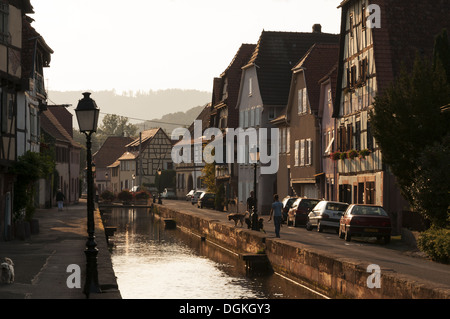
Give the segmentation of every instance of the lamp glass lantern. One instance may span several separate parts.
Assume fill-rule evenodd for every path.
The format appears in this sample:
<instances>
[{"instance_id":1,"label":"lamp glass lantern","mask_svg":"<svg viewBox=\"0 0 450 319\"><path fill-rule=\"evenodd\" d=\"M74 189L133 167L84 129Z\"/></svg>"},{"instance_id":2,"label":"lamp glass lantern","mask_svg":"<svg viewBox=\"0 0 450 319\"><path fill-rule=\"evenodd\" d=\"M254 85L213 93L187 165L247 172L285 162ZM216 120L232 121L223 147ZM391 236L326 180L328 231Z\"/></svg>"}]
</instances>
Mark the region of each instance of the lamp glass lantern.
<instances>
[{"instance_id":1,"label":"lamp glass lantern","mask_svg":"<svg viewBox=\"0 0 450 319\"><path fill-rule=\"evenodd\" d=\"M76 115L78 122L80 132L85 133L92 133L97 131L98 120L100 111L96 104L94 100L90 98L90 92L83 93L84 97L83 99L79 100L78 106L75 110Z\"/></svg>"}]
</instances>

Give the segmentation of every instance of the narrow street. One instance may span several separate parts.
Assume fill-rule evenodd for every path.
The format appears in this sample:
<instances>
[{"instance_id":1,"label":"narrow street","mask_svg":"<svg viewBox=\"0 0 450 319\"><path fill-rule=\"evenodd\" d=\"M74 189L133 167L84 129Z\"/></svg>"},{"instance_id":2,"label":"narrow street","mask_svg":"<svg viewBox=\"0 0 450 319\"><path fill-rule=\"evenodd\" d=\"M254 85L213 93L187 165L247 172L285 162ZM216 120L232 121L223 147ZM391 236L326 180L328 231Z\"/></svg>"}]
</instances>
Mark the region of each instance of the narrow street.
<instances>
[{"instance_id":1,"label":"narrow street","mask_svg":"<svg viewBox=\"0 0 450 319\"><path fill-rule=\"evenodd\" d=\"M315 231L308 231L303 227L295 227L283 225L281 229L281 236L280 240L287 240L297 242L308 245L317 250L322 250L337 256L380 266L382 271L396 272L396 273L412 277L419 282L428 282L438 287L450 289L450 265L441 264L426 259L417 255L417 251L405 244L398 237L393 237L390 244L386 245L382 245L372 240L368 240L364 238L360 239L356 238L349 242L339 238L337 234L332 230L326 230L322 233ZM177 210L186 211L190 211L201 216L226 222L233 223L232 221L228 221L226 212L220 212L209 209L201 209L187 201L169 200L164 200L163 205ZM275 237L273 222L267 222L268 216L261 216L265 219L264 228L268 237L273 238Z\"/></svg>"}]
</instances>

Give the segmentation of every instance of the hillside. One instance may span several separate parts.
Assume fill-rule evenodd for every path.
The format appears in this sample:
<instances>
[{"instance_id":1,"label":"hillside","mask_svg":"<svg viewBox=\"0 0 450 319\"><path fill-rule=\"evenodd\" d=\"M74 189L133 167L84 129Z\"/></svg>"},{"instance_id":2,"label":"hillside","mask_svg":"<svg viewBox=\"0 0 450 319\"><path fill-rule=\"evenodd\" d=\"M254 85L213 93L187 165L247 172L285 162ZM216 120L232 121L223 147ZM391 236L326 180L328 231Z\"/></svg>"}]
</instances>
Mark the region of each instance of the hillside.
<instances>
[{"instance_id":1,"label":"hillside","mask_svg":"<svg viewBox=\"0 0 450 319\"><path fill-rule=\"evenodd\" d=\"M168 89L166 90L142 92L129 92L119 95L114 90L110 91L106 91L92 92L91 96L96 102L100 109L101 115L112 114L128 117L132 123L140 126L146 129L159 125L153 122L146 122L144 126L141 122L159 120L163 122L176 124L164 128L170 130L181 125L189 125L197 116L201 111L206 103L211 102L211 93L194 90ZM72 104L68 109L73 115L79 100L83 97L81 91L50 91L48 104ZM76 119L74 119L74 126L76 126Z\"/></svg>"}]
</instances>

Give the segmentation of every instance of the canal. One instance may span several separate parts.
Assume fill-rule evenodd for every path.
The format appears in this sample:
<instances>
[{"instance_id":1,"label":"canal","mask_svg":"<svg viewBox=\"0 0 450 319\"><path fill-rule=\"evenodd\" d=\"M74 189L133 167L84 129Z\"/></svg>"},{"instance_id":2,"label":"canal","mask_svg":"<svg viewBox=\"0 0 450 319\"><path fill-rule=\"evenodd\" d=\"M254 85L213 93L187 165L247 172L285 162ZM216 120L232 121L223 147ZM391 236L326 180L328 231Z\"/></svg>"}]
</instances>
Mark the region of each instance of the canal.
<instances>
[{"instance_id":1,"label":"canal","mask_svg":"<svg viewBox=\"0 0 450 319\"><path fill-rule=\"evenodd\" d=\"M113 238L114 244L111 249L113 266L121 294L123 299L248 299L252 298L265 299L323 299L320 295L274 273L262 275L249 274L245 269L245 263L234 254L211 243L206 242L194 235L179 229L165 229L163 222L153 216L149 209L141 208L137 209L115 208L111 212L104 216L106 226L116 226L117 230Z\"/></svg>"}]
</instances>

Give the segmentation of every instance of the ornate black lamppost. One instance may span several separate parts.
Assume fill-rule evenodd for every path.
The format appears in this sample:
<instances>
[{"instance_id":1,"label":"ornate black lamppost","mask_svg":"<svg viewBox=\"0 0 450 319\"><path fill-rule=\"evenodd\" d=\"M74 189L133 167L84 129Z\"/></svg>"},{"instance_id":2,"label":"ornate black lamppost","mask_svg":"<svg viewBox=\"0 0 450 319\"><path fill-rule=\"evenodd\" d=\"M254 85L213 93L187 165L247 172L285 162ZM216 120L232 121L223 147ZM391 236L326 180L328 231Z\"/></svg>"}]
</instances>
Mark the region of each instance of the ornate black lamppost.
<instances>
[{"instance_id":1,"label":"ornate black lamppost","mask_svg":"<svg viewBox=\"0 0 450 319\"><path fill-rule=\"evenodd\" d=\"M99 113L100 111L95 102L95 101L90 98L90 93L83 93L84 98L80 100L76 109L75 110L79 126L79 130L86 135L87 159L87 228L88 236L85 253L87 262L86 267L86 279L84 289L84 293L88 299L91 292L100 293L101 291L98 281L97 261L98 249L96 248L95 235L94 208L94 191L92 165L91 140L91 135L96 132L97 128Z\"/></svg>"},{"instance_id":2,"label":"ornate black lamppost","mask_svg":"<svg viewBox=\"0 0 450 319\"><path fill-rule=\"evenodd\" d=\"M251 149L249 154L251 162L254 163L254 188L253 186L254 194L254 206L253 211L251 215L251 220L252 230L259 230L258 216L257 211L257 165L260 158L260 155L259 150L256 146Z\"/></svg>"}]
</instances>

